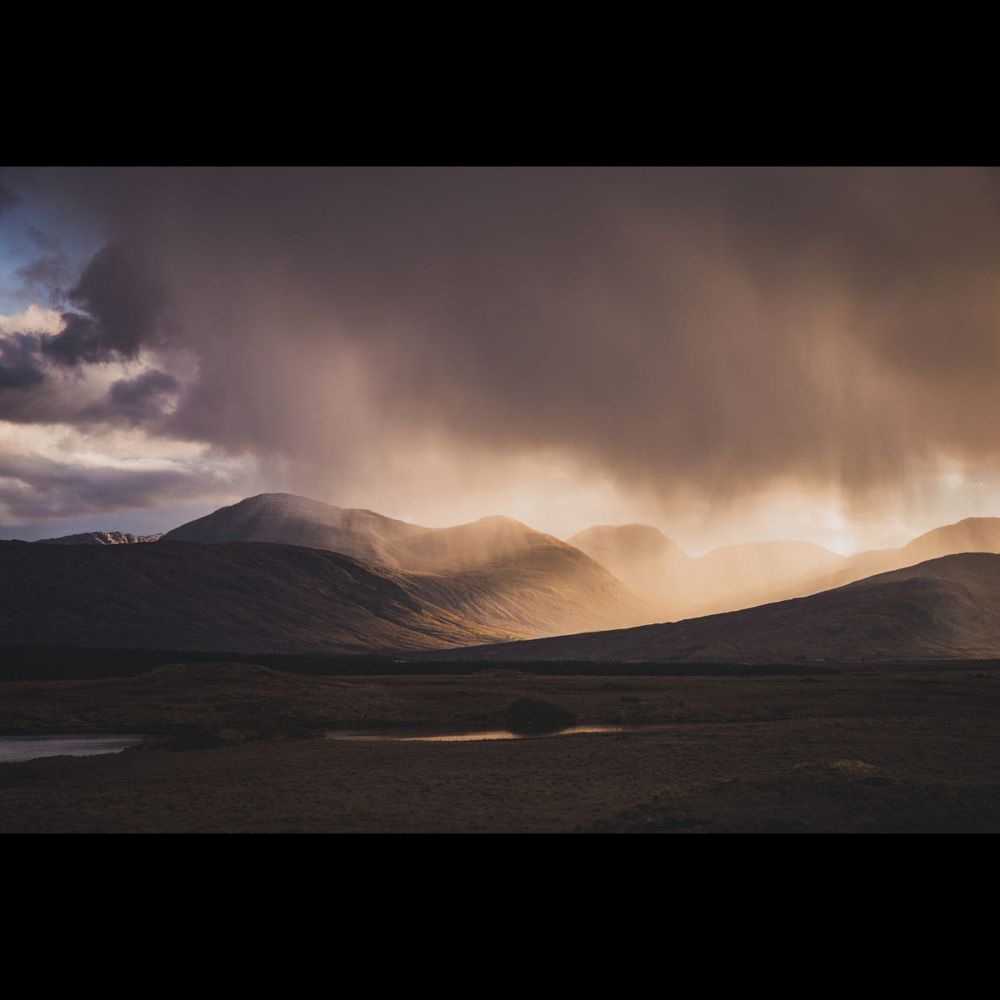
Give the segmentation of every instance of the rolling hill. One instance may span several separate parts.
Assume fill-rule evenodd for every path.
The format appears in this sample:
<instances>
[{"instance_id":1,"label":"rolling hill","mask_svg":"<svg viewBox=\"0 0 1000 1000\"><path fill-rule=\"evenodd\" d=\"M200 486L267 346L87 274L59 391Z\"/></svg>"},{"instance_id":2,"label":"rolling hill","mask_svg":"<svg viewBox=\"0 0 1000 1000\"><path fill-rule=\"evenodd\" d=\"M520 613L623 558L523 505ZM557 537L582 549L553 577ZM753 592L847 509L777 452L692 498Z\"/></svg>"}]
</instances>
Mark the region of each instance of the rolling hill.
<instances>
[{"instance_id":1,"label":"rolling hill","mask_svg":"<svg viewBox=\"0 0 1000 1000\"><path fill-rule=\"evenodd\" d=\"M855 582L827 592L738 611L643 627L503 644L448 653L447 658L505 661L531 660L676 661L766 662L992 658L1000 656L1000 554L968 553L947 556Z\"/></svg>"},{"instance_id":2,"label":"rolling hill","mask_svg":"<svg viewBox=\"0 0 1000 1000\"><path fill-rule=\"evenodd\" d=\"M268 542L304 546L342 553L362 561L374 571L405 580L408 591L418 600L451 613L471 628L532 637L560 634L585 628L613 628L653 621L662 616L596 562L571 545L507 517L489 517L451 528L428 528L388 518L371 511L344 509L289 494L265 494L242 501L166 533L163 542Z\"/></svg>"},{"instance_id":3,"label":"rolling hill","mask_svg":"<svg viewBox=\"0 0 1000 1000\"><path fill-rule=\"evenodd\" d=\"M638 594L663 609L662 618L675 620L742 609L824 591L880 574L948 555L970 552L1000 553L1000 518L970 518L926 532L900 548L863 551L846 557L808 542L794 541L750 543L719 548L697 558L690 557L653 527L640 525L603 526L578 533L568 539L625 582Z\"/></svg>"},{"instance_id":4,"label":"rolling hill","mask_svg":"<svg viewBox=\"0 0 1000 1000\"><path fill-rule=\"evenodd\" d=\"M219 543L210 545L178 542L109 546L76 545L42 546L20 542L0 542L0 645L67 645L116 648L227 650L251 652L367 652L386 649L425 649L508 638L513 631L482 628L420 598L404 575L381 573L345 555L310 548L264 543Z\"/></svg>"},{"instance_id":5,"label":"rolling hill","mask_svg":"<svg viewBox=\"0 0 1000 1000\"><path fill-rule=\"evenodd\" d=\"M453 528L428 530L370 512L344 509L285 494L255 496L174 530L154 544L123 544L93 535L46 544L11 542L0 544L0 643L279 652L357 652L430 649L560 634L587 628L612 628L652 620L654 612L607 571L574 547L508 518L489 518Z\"/></svg>"},{"instance_id":6,"label":"rolling hill","mask_svg":"<svg viewBox=\"0 0 1000 1000\"><path fill-rule=\"evenodd\" d=\"M695 559L652 526L632 524L619 526L597 526L573 535L568 541L594 558L641 596L661 609L661 617L674 619L739 609L806 593L817 578L831 575L843 564L843 557L811 543L791 541L750 543L719 548Z\"/></svg>"},{"instance_id":7,"label":"rolling hill","mask_svg":"<svg viewBox=\"0 0 1000 1000\"><path fill-rule=\"evenodd\" d=\"M903 568L948 555L970 552L1000 553L1000 518L968 518L954 524L939 527L917 537L902 547L894 549L866 550L845 558L840 568L832 574L817 574L810 582L810 593L839 586L877 574Z\"/></svg>"},{"instance_id":8,"label":"rolling hill","mask_svg":"<svg viewBox=\"0 0 1000 1000\"><path fill-rule=\"evenodd\" d=\"M638 594L651 601L675 603L677 596L671 582L686 579L692 570L693 559L655 527L637 523L617 526L603 525L591 527L570 537L567 541L602 565Z\"/></svg>"},{"instance_id":9,"label":"rolling hill","mask_svg":"<svg viewBox=\"0 0 1000 1000\"><path fill-rule=\"evenodd\" d=\"M162 540L204 543L233 542L266 542L303 546L337 552L366 561L396 566L394 542L413 534L419 534L425 529L366 510L341 508L292 494L274 493L251 497L168 531Z\"/></svg>"},{"instance_id":10,"label":"rolling hill","mask_svg":"<svg viewBox=\"0 0 1000 1000\"><path fill-rule=\"evenodd\" d=\"M39 543L8 542L0 546L0 644L32 643L273 651L419 651L545 638L551 645L524 644L470 651L472 658L645 659L798 659L975 656L994 650L989 583L992 562L950 552L965 547L1000 549L1000 518L976 518L934 530L897 549L865 552L846 558L805 542L772 542L726 547L693 559L655 528L639 525L593 527L565 542L506 517L489 517L451 528L429 528L288 494L261 494L181 526L158 540L97 531Z\"/></svg>"},{"instance_id":11,"label":"rolling hill","mask_svg":"<svg viewBox=\"0 0 1000 1000\"><path fill-rule=\"evenodd\" d=\"M93 531L39 540L34 544L63 545L112 545L150 543L157 541L163 536L159 533L151 535L136 535L119 531L104 532L100 531Z\"/></svg>"}]
</instances>

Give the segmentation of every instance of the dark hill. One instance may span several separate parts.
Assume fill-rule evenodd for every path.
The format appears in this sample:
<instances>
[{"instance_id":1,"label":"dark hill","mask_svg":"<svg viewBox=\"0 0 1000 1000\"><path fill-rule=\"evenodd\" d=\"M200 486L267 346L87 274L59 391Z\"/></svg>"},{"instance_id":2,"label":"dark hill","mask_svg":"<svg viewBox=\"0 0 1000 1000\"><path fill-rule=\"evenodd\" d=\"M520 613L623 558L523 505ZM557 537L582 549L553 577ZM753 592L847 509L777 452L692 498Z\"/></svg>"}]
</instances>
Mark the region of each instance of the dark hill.
<instances>
[{"instance_id":1,"label":"dark hill","mask_svg":"<svg viewBox=\"0 0 1000 1000\"><path fill-rule=\"evenodd\" d=\"M394 541L427 530L368 510L342 508L292 494L274 493L251 497L180 526L166 533L163 540L205 543L232 542L266 542L303 546L337 552L370 562L395 564Z\"/></svg>"},{"instance_id":2,"label":"dark hill","mask_svg":"<svg viewBox=\"0 0 1000 1000\"><path fill-rule=\"evenodd\" d=\"M1000 655L1000 555L969 553L943 557L810 596L728 613L630 629L572 635L451 652L447 657L474 660L722 661L755 663L829 660L858 661L992 658Z\"/></svg>"},{"instance_id":3,"label":"dark hill","mask_svg":"<svg viewBox=\"0 0 1000 1000\"><path fill-rule=\"evenodd\" d=\"M493 640L513 634L475 626L444 609L431 606L414 593L404 575L390 576L341 554L288 545L233 543L206 545L177 542L112 546L42 546L0 541L0 645L54 645L287 652L433 648Z\"/></svg>"},{"instance_id":4,"label":"dark hill","mask_svg":"<svg viewBox=\"0 0 1000 1000\"><path fill-rule=\"evenodd\" d=\"M371 511L340 508L291 494L261 494L169 531L163 542L272 542L335 551L361 560L375 572L406 581L407 589L420 601L448 612L471 629L528 637L555 635L582 629L622 627L657 620L662 617L599 564L573 546L507 517L486 517L471 523L447 528L427 528L388 518Z\"/></svg>"}]
</instances>

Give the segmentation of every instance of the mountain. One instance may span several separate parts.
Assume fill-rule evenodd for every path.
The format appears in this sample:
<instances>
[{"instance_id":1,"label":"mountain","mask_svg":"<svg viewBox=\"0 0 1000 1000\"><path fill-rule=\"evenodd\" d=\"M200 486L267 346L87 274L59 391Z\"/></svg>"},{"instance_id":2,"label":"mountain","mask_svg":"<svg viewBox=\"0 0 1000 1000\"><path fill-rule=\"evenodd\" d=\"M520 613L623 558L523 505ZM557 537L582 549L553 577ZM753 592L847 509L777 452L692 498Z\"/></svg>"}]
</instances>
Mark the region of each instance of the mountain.
<instances>
[{"instance_id":1,"label":"mountain","mask_svg":"<svg viewBox=\"0 0 1000 1000\"><path fill-rule=\"evenodd\" d=\"M917 537L898 550L900 558L920 562L959 552L981 552L1000 553L1000 518L988 517L966 518L958 523L937 528Z\"/></svg>"},{"instance_id":2,"label":"mountain","mask_svg":"<svg viewBox=\"0 0 1000 1000\"><path fill-rule=\"evenodd\" d=\"M879 575L826 592L744 610L664 624L527 641L449 652L444 658L495 661L550 660L772 662L1000 658L1000 555L980 553L951 555Z\"/></svg>"},{"instance_id":3,"label":"mountain","mask_svg":"<svg viewBox=\"0 0 1000 1000\"><path fill-rule=\"evenodd\" d=\"M509 517L491 516L460 526L438 529L421 529L399 542L396 557L406 569L426 573L460 571L514 563L525 555L548 549L569 553L573 551L572 546Z\"/></svg>"},{"instance_id":4,"label":"mountain","mask_svg":"<svg viewBox=\"0 0 1000 1000\"><path fill-rule=\"evenodd\" d=\"M802 594L816 578L836 572L844 558L809 542L761 542L718 548L697 559L690 556L653 526L632 524L619 526L595 526L570 537L569 542L591 556L641 596L662 608L662 618L676 619L742 608Z\"/></svg>"},{"instance_id":5,"label":"mountain","mask_svg":"<svg viewBox=\"0 0 1000 1000\"><path fill-rule=\"evenodd\" d=\"M556 635L585 628L612 628L656 620L656 609L644 602L588 556L571 545L508 518L491 517L466 525L444 529L428 529L427 534L413 537L400 546L401 558L411 574L412 586L429 602L451 610L479 626L537 635Z\"/></svg>"},{"instance_id":6,"label":"mountain","mask_svg":"<svg viewBox=\"0 0 1000 1000\"><path fill-rule=\"evenodd\" d=\"M112 545L146 543L156 542L162 537L161 533L150 535L135 535L118 531L108 532L93 531L52 538L39 540L34 544L63 545Z\"/></svg>"},{"instance_id":7,"label":"mountain","mask_svg":"<svg viewBox=\"0 0 1000 1000\"><path fill-rule=\"evenodd\" d=\"M341 508L292 494L274 493L251 497L168 531L162 538L166 541L182 541L204 543L233 542L269 542L310 547L338 552L363 560L395 565L394 544L398 539L427 530L366 510Z\"/></svg>"},{"instance_id":8,"label":"mountain","mask_svg":"<svg viewBox=\"0 0 1000 1000\"><path fill-rule=\"evenodd\" d=\"M339 552L361 560L376 573L405 575L409 592L421 601L455 615L472 628L533 637L584 629L623 627L663 617L596 562L571 545L507 517L489 517L451 528L428 528L388 518L371 511L345 509L289 494L265 494L242 501L168 532L162 540L213 543L233 541L282 543Z\"/></svg>"},{"instance_id":9,"label":"mountain","mask_svg":"<svg viewBox=\"0 0 1000 1000\"><path fill-rule=\"evenodd\" d=\"M420 598L404 575L379 572L347 556L317 549L262 543L220 543L211 545L164 541L147 545L40 546L21 542L0 542L0 645L68 645L117 648L227 650L247 652L368 652L387 649L425 649L510 638L513 632L480 627Z\"/></svg>"},{"instance_id":10,"label":"mountain","mask_svg":"<svg viewBox=\"0 0 1000 1000\"><path fill-rule=\"evenodd\" d=\"M674 597L669 581L684 578L691 572L693 559L655 527L638 524L628 524L619 526L601 525L586 529L570 537L567 541L591 557L638 594L652 601L671 601Z\"/></svg>"},{"instance_id":11,"label":"mountain","mask_svg":"<svg viewBox=\"0 0 1000 1000\"><path fill-rule=\"evenodd\" d=\"M902 547L894 549L866 550L844 558L840 566L832 573L820 572L810 578L800 593L806 594L834 588L878 574L900 569L944 556L968 552L1000 553L1000 518L968 518L954 524L939 527L917 537Z\"/></svg>"},{"instance_id":12,"label":"mountain","mask_svg":"<svg viewBox=\"0 0 1000 1000\"><path fill-rule=\"evenodd\" d=\"M687 581L688 598L684 605L685 616L719 613L769 603L808 593L817 578L836 572L844 562L844 557L812 543L797 541L769 541L728 546L713 550L694 561L692 577Z\"/></svg>"},{"instance_id":13,"label":"mountain","mask_svg":"<svg viewBox=\"0 0 1000 1000\"><path fill-rule=\"evenodd\" d=\"M1000 553L1000 518L971 518L932 530L897 549L867 550L846 557L810 543L798 541L760 542L719 548L693 559L653 527L640 525L600 526L578 533L569 540L627 583L636 593L662 610L662 618L675 620L731 611L813 594L940 557L967 552Z\"/></svg>"}]
</instances>

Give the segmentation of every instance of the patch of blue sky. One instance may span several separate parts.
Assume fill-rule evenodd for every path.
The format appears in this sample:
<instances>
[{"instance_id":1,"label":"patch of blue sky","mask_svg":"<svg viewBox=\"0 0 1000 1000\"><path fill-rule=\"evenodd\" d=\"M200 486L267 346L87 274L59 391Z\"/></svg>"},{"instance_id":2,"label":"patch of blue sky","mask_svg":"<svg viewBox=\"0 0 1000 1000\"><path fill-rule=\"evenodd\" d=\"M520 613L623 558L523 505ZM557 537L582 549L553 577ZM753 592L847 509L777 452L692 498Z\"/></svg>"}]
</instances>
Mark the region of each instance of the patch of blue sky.
<instances>
[{"instance_id":1,"label":"patch of blue sky","mask_svg":"<svg viewBox=\"0 0 1000 1000\"><path fill-rule=\"evenodd\" d=\"M49 304L40 300L40 290L27 287L19 271L42 256L60 253L66 257L71 275L77 275L104 241L97 230L82 226L78 222L70 226L57 212L34 197L18 193L21 199L0 217L0 314L18 313L34 302L40 305ZM55 241L51 246L46 246L47 241Z\"/></svg>"}]
</instances>

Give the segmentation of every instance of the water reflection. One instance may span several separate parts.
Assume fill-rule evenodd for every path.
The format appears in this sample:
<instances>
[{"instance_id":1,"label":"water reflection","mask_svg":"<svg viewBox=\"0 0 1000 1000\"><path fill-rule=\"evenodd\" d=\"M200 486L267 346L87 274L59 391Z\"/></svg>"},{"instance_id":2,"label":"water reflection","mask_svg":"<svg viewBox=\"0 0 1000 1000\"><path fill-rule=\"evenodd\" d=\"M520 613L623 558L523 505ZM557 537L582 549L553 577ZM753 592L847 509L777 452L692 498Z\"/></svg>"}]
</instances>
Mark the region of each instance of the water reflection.
<instances>
[{"instance_id":1,"label":"water reflection","mask_svg":"<svg viewBox=\"0 0 1000 1000\"><path fill-rule=\"evenodd\" d=\"M36 735L0 736L0 763L12 763L57 756L89 756L120 752L143 741L145 737L140 735L104 734L96 735L82 734Z\"/></svg>"},{"instance_id":2,"label":"water reflection","mask_svg":"<svg viewBox=\"0 0 1000 1000\"><path fill-rule=\"evenodd\" d=\"M507 730L478 731L455 733L425 733L415 734L412 729L387 729L376 731L348 730L328 730L325 735L330 739L358 742L466 742L534 739L590 733L619 733L625 731L625 727L618 725L579 725L545 732L517 733Z\"/></svg>"}]
</instances>

